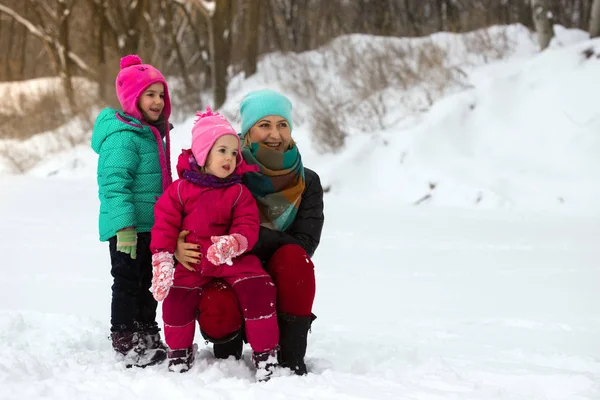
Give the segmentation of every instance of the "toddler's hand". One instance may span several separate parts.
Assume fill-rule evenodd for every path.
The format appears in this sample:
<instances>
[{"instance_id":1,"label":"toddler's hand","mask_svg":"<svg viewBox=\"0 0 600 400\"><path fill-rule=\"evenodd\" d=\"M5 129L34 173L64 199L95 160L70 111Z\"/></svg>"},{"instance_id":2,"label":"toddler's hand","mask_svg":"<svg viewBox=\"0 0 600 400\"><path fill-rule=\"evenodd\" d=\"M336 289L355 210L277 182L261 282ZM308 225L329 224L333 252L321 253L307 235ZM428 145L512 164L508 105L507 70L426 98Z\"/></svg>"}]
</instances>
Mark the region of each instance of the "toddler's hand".
<instances>
[{"instance_id":1,"label":"toddler's hand","mask_svg":"<svg viewBox=\"0 0 600 400\"><path fill-rule=\"evenodd\" d=\"M152 283L150 290L157 301L161 301L165 299L168 294L170 288L173 284L174 266L174 260L172 254L165 252L160 252L152 255L152 268L153 272Z\"/></svg>"},{"instance_id":2,"label":"toddler's hand","mask_svg":"<svg viewBox=\"0 0 600 400\"><path fill-rule=\"evenodd\" d=\"M239 234L231 234L233 235L215 236L211 237L212 244L207 251L207 259L212 263L216 265L226 264L228 265L232 265L232 258L236 257L243 253L247 250L247 239L243 236Z\"/></svg>"}]
</instances>

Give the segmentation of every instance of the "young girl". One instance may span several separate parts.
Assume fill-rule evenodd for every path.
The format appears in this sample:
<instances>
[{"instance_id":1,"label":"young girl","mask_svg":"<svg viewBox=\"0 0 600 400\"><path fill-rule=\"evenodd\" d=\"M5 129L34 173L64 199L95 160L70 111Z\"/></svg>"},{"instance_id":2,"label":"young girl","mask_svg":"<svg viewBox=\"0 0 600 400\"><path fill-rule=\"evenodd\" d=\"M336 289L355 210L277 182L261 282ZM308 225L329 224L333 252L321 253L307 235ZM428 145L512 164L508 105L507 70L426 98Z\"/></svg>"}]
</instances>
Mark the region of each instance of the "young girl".
<instances>
[{"instance_id":1,"label":"young girl","mask_svg":"<svg viewBox=\"0 0 600 400\"><path fill-rule=\"evenodd\" d=\"M111 336L113 348L128 367L135 366L143 367L165 360L167 349L161 340L156 320L157 303L149 292L152 276L150 245L150 231L154 222L153 208L156 200L171 183L169 156L169 118L171 110L167 84L162 74L151 65L143 64L139 56L131 55L121 59L120 65L121 69L116 79L116 92L123 111L106 108L99 115L95 123L91 146L99 156L97 174L100 204L99 228L100 240L109 242L113 279L111 313Z\"/></svg>"},{"instance_id":2,"label":"young girl","mask_svg":"<svg viewBox=\"0 0 600 400\"><path fill-rule=\"evenodd\" d=\"M152 292L157 300L163 300L163 316L166 342L169 347L169 370L183 372L189 370L194 360L193 339L200 298L203 286L217 276L232 286L239 300L245 321L246 337L253 350L253 360L257 369L257 380L268 380L277 362L276 350L279 336L276 312L276 291L270 276L264 271L258 257L247 253L258 240L259 224L258 209L250 191L241 183L241 174L256 170L243 162L240 147L240 140L235 131L224 117L208 108L206 113L199 115L192 129L192 147L180 155L177 168L180 179L174 182L156 204L151 243L153 271ZM180 264L174 269L174 254L179 233L182 229L191 231L186 240L196 244L202 257L198 264L185 268Z\"/></svg>"}]
</instances>

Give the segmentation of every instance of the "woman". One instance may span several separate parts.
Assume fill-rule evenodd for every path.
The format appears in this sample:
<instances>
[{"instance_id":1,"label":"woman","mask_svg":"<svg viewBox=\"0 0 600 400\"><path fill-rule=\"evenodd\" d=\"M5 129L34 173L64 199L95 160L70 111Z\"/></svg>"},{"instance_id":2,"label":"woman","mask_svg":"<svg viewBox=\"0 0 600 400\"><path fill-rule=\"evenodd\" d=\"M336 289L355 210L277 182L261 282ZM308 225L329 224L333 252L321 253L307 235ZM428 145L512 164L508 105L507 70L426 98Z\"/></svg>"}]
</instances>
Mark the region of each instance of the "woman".
<instances>
[{"instance_id":1,"label":"woman","mask_svg":"<svg viewBox=\"0 0 600 400\"><path fill-rule=\"evenodd\" d=\"M315 317L311 312L315 294L315 279L314 266L311 259L319 243L324 220L323 211L323 191L319 177L313 170L303 167L298 149L292 137L292 105L288 98L270 89L250 92L242 101L240 111L242 123L243 157L248 164L260 166L260 172L245 174L243 181L255 198L260 212L261 224L258 241L251 252L261 260L263 267L271 276L277 288L277 308L280 339L279 361L281 366L289 368L299 375L306 374L305 356L308 332ZM204 290L199 303L199 321L204 337L214 343L214 353L217 358L241 357L243 343L242 328L243 321L235 294L230 286L219 280L214 280ZM202 257L191 244L186 244L184 239L188 232L183 231L180 236L176 256L182 264L195 263Z\"/></svg>"}]
</instances>

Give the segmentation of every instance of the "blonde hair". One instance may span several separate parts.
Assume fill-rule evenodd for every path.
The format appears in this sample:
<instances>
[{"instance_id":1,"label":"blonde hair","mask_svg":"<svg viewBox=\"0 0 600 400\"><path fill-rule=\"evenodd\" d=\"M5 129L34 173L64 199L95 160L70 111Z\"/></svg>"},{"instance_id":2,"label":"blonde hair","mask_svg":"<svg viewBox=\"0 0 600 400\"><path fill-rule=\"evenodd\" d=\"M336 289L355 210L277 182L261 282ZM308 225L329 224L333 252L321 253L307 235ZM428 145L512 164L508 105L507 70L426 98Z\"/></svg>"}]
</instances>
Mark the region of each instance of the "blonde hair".
<instances>
[{"instance_id":1,"label":"blonde hair","mask_svg":"<svg viewBox=\"0 0 600 400\"><path fill-rule=\"evenodd\" d=\"M244 135L243 141L241 145L242 148L250 147L250 146L252 143L250 139L250 136L249 132Z\"/></svg>"}]
</instances>

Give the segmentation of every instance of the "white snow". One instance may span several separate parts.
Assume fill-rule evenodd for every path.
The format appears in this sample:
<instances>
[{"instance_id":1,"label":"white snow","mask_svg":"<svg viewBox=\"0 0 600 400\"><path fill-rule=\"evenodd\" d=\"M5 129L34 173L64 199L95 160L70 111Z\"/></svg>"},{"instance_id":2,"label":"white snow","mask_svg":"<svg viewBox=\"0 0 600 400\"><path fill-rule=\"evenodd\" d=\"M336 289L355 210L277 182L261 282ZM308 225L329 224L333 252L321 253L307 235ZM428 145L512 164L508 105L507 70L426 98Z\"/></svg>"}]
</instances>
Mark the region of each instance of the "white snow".
<instances>
[{"instance_id":1,"label":"white snow","mask_svg":"<svg viewBox=\"0 0 600 400\"><path fill-rule=\"evenodd\" d=\"M295 108L294 136L300 144L305 164L318 171L329 192L325 195L326 221L321 244L314 259L317 273L316 319L309 340L307 377L295 377L280 371L267 383L256 383L248 345L242 361L216 361L198 333L196 339L200 348L194 368L186 374L169 373L164 364L143 369L126 369L115 361L108 338L111 282L108 245L97 240L97 191L95 181L95 154L85 145L48 158L24 175L0 175L0 252L3 262L0 289L0 399L276 399L424 399L590 400L600 398L600 247L600 170L597 95L600 84L600 40L589 40L583 32L559 29L549 51L535 54L535 38L516 25L505 30L512 43L504 58L492 62L451 43L461 35L436 34L430 40L445 45L453 65L464 63L465 81L445 91L424 111L400 105L398 98L422 95L423 87L384 89L391 97L383 128L353 130L344 149L336 154L320 155L311 136L311 104L291 93ZM243 93L266 85L283 91L290 83L273 81L269 74L285 55L270 55L261 63L258 75L246 81L237 76L230 86L230 100L221 111L233 116ZM312 70L330 103L337 101L334 91L324 91L337 78L333 64ZM175 125L173 160L181 147L188 147L192 117ZM367 36L340 37L339 43L381 41ZM324 56L311 52L293 56L317 62ZM582 56L590 48L592 57Z\"/></svg>"}]
</instances>

